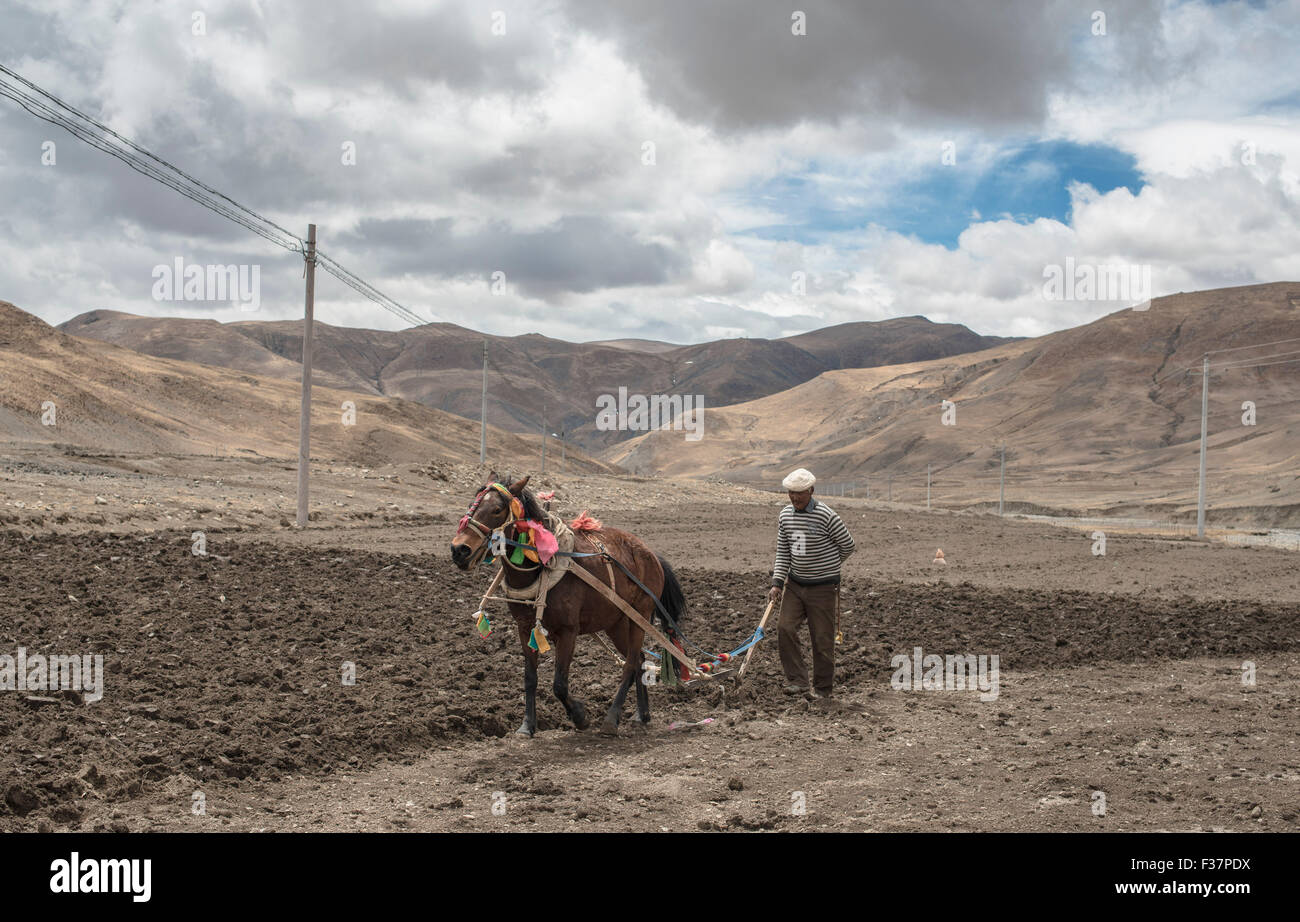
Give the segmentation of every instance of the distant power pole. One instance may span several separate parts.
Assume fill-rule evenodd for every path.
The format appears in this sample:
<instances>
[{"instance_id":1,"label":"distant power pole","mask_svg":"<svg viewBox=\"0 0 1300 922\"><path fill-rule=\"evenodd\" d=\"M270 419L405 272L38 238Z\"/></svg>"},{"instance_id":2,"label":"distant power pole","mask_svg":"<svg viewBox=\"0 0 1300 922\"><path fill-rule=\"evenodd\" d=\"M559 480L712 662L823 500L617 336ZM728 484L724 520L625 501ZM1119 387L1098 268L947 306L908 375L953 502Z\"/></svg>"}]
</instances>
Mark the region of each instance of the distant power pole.
<instances>
[{"instance_id":1,"label":"distant power pole","mask_svg":"<svg viewBox=\"0 0 1300 922\"><path fill-rule=\"evenodd\" d=\"M561 443L562 458L561 463L561 472L566 471L566 445L565 440L566 432L562 427L559 434L559 438Z\"/></svg>"},{"instance_id":2,"label":"distant power pole","mask_svg":"<svg viewBox=\"0 0 1300 922\"><path fill-rule=\"evenodd\" d=\"M999 516L1003 516L1005 485L1005 443L1002 444L1001 451L999 511Z\"/></svg>"},{"instance_id":3,"label":"distant power pole","mask_svg":"<svg viewBox=\"0 0 1300 922\"><path fill-rule=\"evenodd\" d=\"M546 456L547 428L546 407L544 403L542 418L542 436L541 459L541 473L545 475L546 469Z\"/></svg>"},{"instance_id":4,"label":"distant power pole","mask_svg":"<svg viewBox=\"0 0 1300 922\"><path fill-rule=\"evenodd\" d=\"M300 436L298 468L296 525L301 528L307 527L309 516L310 416L311 406L314 300L316 224L309 224L304 256L306 276L303 349L302 358L302 390L300 410Z\"/></svg>"},{"instance_id":5,"label":"distant power pole","mask_svg":"<svg viewBox=\"0 0 1300 922\"><path fill-rule=\"evenodd\" d=\"M892 473L887 475L887 502L892 502Z\"/></svg>"},{"instance_id":6,"label":"distant power pole","mask_svg":"<svg viewBox=\"0 0 1300 922\"><path fill-rule=\"evenodd\" d=\"M481 465L485 464L486 452L486 387L488 352L488 343L486 338L483 343L482 395L481 412L480 462Z\"/></svg>"},{"instance_id":7,"label":"distant power pole","mask_svg":"<svg viewBox=\"0 0 1300 922\"><path fill-rule=\"evenodd\" d=\"M927 511L929 511L931 507L931 465L927 463Z\"/></svg>"},{"instance_id":8,"label":"distant power pole","mask_svg":"<svg viewBox=\"0 0 1300 922\"><path fill-rule=\"evenodd\" d=\"M1207 436L1209 369L1210 364L1209 353L1203 356L1203 376L1201 420L1197 525L1197 534L1199 539L1203 539L1205 534L1206 474Z\"/></svg>"}]
</instances>

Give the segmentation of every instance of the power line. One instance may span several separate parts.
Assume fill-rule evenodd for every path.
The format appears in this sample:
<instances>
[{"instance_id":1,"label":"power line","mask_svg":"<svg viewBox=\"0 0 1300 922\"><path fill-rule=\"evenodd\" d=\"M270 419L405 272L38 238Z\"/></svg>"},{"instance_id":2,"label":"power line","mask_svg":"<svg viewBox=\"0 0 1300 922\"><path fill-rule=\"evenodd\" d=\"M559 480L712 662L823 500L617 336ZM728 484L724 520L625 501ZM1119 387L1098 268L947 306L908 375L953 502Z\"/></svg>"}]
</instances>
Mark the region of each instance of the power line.
<instances>
[{"instance_id":1,"label":"power line","mask_svg":"<svg viewBox=\"0 0 1300 922\"><path fill-rule=\"evenodd\" d=\"M1300 355L1300 350L1294 350L1265 356L1260 356L1253 359L1237 360L1216 364L1210 364L1208 368L1222 370L1235 368L1256 367L1264 367L1270 364L1282 364L1282 362L1272 362L1268 360L1294 355ZM1185 367L1162 377L1155 382L1157 385L1179 375L1201 374L1201 368L1194 365ZM1222 351L1236 351L1234 350L1218 350ZM1213 353L1204 353L1208 355Z\"/></svg>"},{"instance_id":2,"label":"power line","mask_svg":"<svg viewBox=\"0 0 1300 922\"><path fill-rule=\"evenodd\" d=\"M1294 350L1286 352L1278 353L1266 356L1259 356L1254 359L1250 359L1237 362L1225 363L1219 366L1211 365L1211 369L1217 367L1221 368L1252 367L1261 363L1274 364L1271 360L1291 356L1300 355L1300 350Z\"/></svg>"},{"instance_id":3,"label":"power line","mask_svg":"<svg viewBox=\"0 0 1300 922\"><path fill-rule=\"evenodd\" d=\"M1242 367L1267 367L1271 365L1275 365L1286 364L1300 361L1300 358L1294 358L1273 362L1265 362L1254 364L1248 364L1225 366L1229 368ZM1274 357L1265 357L1269 359Z\"/></svg>"},{"instance_id":4,"label":"power line","mask_svg":"<svg viewBox=\"0 0 1300 922\"><path fill-rule=\"evenodd\" d=\"M413 325L422 325L429 322L386 295L317 249L316 256L321 268L363 295Z\"/></svg>"},{"instance_id":5,"label":"power line","mask_svg":"<svg viewBox=\"0 0 1300 922\"><path fill-rule=\"evenodd\" d=\"M238 224L283 248L307 255L303 240L278 224L211 187L1 64L0 72L22 86L0 80L0 95L15 101L24 109L42 120L62 128L83 142L118 159L134 170L170 188L198 204ZM334 260L317 251L316 256L322 268L359 293L409 324L422 325L428 321L385 294Z\"/></svg>"},{"instance_id":6,"label":"power line","mask_svg":"<svg viewBox=\"0 0 1300 922\"><path fill-rule=\"evenodd\" d=\"M1204 354L1211 355L1231 351L1238 351L1246 349L1259 348L1275 345L1296 342L1300 342L1300 338L1289 339L1245 346L1234 347L1210 351Z\"/></svg>"},{"instance_id":7,"label":"power line","mask_svg":"<svg viewBox=\"0 0 1300 922\"><path fill-rule=\"evenodd\" d=\"M302 241L284 228L199 181L172 164L155 155L0 64L0 72L39 93L44 99L35 96L18 87L0 81L0 94L16 101L31 114L62 128L92 146L115 157L145 175L155 179L178 192L288 249L302 252ZM127 148L115 147L109 138L118 140Z\"/></svg>"}]
</instances>

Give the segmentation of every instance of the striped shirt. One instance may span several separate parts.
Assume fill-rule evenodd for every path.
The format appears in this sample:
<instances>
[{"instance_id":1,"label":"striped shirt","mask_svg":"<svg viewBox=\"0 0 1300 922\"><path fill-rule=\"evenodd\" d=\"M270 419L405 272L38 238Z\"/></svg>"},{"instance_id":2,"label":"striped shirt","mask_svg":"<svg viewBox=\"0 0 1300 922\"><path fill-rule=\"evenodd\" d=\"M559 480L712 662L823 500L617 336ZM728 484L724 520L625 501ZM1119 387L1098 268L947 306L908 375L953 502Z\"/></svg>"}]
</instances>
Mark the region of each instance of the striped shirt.
<instances>
[{"instance_id":1,"label":"striped shirt","mask_svg":"<svg viewBox=\"0 0 1300 922\"><path fill-rule=\"evenodd\" d=\"M837 584L840 580L841 563L856 549L854 541L838 514L827 505L813 497L804 511L796 510L792 504L785 507L779 515L778 524L777 553L773 575L773 586L784 587L787 576L800 585Z\"/></svg>"}]
</instances>

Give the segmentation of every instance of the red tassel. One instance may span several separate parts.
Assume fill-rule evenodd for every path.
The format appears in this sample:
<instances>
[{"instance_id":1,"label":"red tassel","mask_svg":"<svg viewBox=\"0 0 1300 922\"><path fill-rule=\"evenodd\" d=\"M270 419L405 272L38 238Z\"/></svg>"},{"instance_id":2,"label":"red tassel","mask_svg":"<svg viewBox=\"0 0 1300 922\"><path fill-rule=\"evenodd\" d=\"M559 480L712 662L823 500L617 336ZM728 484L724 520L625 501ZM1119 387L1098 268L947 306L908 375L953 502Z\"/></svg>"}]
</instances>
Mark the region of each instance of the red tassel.
<instances>
[{"instance_id":1,"label":"red tassel","mask_svg":"<svg viewBox=\"0 0 1300 922\"><path fill-rule=\"evenodd\" d=\"M570 528L577 532L592 532L602 530L602 523L588 514L586 509L581 514L570 523Z\"/></svg>"}]
</instances>

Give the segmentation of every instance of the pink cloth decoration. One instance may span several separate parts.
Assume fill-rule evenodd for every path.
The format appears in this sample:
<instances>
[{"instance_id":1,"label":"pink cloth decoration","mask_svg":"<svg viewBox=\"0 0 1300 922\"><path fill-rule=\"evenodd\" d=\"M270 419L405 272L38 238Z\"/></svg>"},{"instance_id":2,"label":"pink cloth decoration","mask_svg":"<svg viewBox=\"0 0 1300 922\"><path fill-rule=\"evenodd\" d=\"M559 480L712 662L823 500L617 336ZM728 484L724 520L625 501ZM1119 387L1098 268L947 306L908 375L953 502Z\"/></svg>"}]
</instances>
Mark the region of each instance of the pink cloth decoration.
<instances>
[{"instance_id":1,"label":"pink cloth decoration","mask_svg":"<svg viewBox=\"0 0 1300 922\"><path fill-rule=\"evenodd\" d=\"M465 514L460 520L458 528L457 533L463 532L467 526L469 519L469 515Z\"/></svg>"},{"instance_id":2,"label":"pink cloth decoration","mask_svg":"<svg viewBox=\"0 0 1300 922\"><path fill-rule=\"evenodd\" d=\"M558 550L558 541L554 535L539 522L531 520L520 523L523 528L531 529L534 547L542 563L546 565Z\"/></svg>"}]
</instances>

